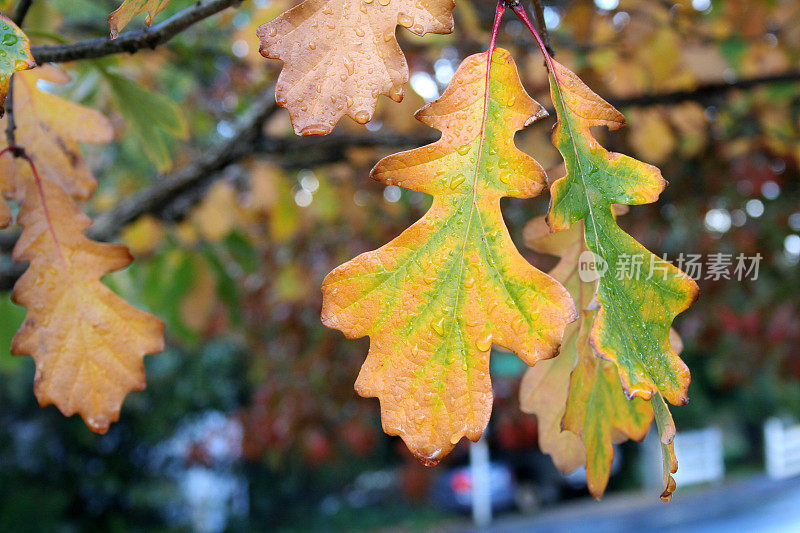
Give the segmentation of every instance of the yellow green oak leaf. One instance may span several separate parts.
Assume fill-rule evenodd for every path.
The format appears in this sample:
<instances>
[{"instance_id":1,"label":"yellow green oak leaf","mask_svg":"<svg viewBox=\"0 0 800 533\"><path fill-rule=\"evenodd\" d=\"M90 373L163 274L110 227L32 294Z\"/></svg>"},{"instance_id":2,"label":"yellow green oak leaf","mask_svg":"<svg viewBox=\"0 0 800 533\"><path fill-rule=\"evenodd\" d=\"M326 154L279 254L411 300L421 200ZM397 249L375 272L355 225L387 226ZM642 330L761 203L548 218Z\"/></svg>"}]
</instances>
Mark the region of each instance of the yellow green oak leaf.
<instances>
[{"instance_id":1,"label":"yellow green oak leaf","mask_svg":"<svg viewBox=\"0 0 800 533\"><path fill-rule=\"evenodd\" d=\"M600 307L590 335L591 344L598 354L616 365L627 396L649 399L659 391L669 403L680 405L688 402L689 369L670 345L669 330L674 317L687 308L695 298L698 291L696 283L676 267L652 254L617 225L612 209L613 204L632 205L654 202L667 183L657 168L622 154L607 152L590 133L591 126L606 126L613 131L625 124L623 115L587 87L574 73L547 56L551 94L559 117L552 136L553 142L564 158L567 174L552 185L548 224L557 231L583 220L586 247L609 269L599 280L596 297Z\"/></svg>"},{"instance_id":2,"label":"yellow green oak leaf","mask_svg":"<svg viewBox=\"0 0 800 533\"><path fill-rule=\"evenodd\" d=\"M4 105L8 94L11 77L16 72L31 69L37 66L31 53L29 39L16 24L4 15L0 15L0 117L4 116L5 110Z\"/></svg>"},{"instance_id":3,"label":"yellow green oak leaf","mask_svg":"<svg viewBox=\"0 0 800 533\"><path fill-rule=\"evenodd\" d=\"M614 364L597 356L588 337L598 313L594 299L597 281L582 281L579 275L581 254L586 250L583 233L583 223L579 222L562 231L550 233L544 218L536 218L525 227L525 244L538 252L559 256L560 261L549 274L562 282L575 299L580 319L567 327L561 351L555 359L540 362L526 372L520 388L521 408L538 416L540 427L540 446L543 452L550 454L557 467L566 474L581 465L586 465L588 487L593 496L600 499L608 483L615 451L613 446L628 439L643 440L652 424L655 410L669 417L669 412L660 393L648 401L637 398L629 399L625 396L619 376ZM673 426L664 451L665 468L664 495L674 491L674 481L669 474L673 472L674 453L670 447L675 430ZM680 346L676 333L669 337L678 351ZM581 461L577 460L576 447L580 449ZM560 447L549 445L557 441Z\"/></svg>"},{"instance_id":4,"label":"yellow green oak leaf","mask_svg":"<svg viewBox=\"0 0 800 533\"><path fill-rule=\"evenodd\" d=\"M563 286L528 263L516 249L503 222L499 199L504 196L527 198L537 195L545 185L545 174L539 164L514 146L513 134L544 114L541 106L527 95L508 51L498 49L490 56L489 52L466 57L442 97L416 112L418 120L442 131L442 138L433 144L382 159L371 172L373 179L433 195L432 207L420 220L382 248L363 254L330 272L323 284L322 322L352 338L371 336L370 350L354 386L363 397L379 397L384 431L401 437L421 461L433 466L465 436L476 442L487 425L492 407L492 386L489 374L489 355L493 343L515 352L527 365L554 356L567 324L576 318L573 300Z\"/></svg>"}]
</instances>

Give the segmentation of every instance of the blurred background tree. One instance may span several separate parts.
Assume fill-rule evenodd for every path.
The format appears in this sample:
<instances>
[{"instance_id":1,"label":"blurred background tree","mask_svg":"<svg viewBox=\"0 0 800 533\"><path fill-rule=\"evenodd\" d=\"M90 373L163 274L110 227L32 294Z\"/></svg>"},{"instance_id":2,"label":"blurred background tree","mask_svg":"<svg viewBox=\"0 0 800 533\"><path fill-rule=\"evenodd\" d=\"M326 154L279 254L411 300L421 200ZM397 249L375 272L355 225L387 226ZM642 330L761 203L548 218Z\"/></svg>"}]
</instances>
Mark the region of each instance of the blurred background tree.
<instances>
[{"instance_id":1,"label":"blurred background tree","mask_svg":"<svg viewBox=\"0 0 800 533\"><path fill-rule=\"evenodd\" d=\"M355 520L362 527L433 520L439 515L420 502L435 471L418 466L395 441L381 433L377 401L359 398L351 388L367 350L366 340L350 341L319 323L321 279L335 266L392 238L424 213L430 201L425 195L369 181L369 169L382 156L432 141L437 133L412 119L414 110L441 94L462 58L485 49L495 3L481 0L457 0L455 33L420 38L398 31L412 77L402 104L382 98L375 118L363 128L346 119L326 138L295 138L286 112L275 107L271 90L281 63L260 57L254 28L292 5L288 0L254 0L194 26L155 50L65 64L74 81L67 87L44 87L104 112L115 120L117 143L87 149L101 187L91 204L98 234L127 243L137 259L133 266L106 279L126 299L148 309L167 322L168 351L147 358L148 389L127 398L120 421L105 436L92 435L77 418L63 419L53 407L39 409L31 391L33 360L8 356L10 341L25 312L2 296L0 419L0 523L3 529L79 530L87 528L160 530L200 523L219 530L215 515L194 517L187 482L231 485L226 501L229 527L256 530L274 526L345 528ZM725 428L728 466L745 469L760 465L760 424L768 415L800 413L800 199L800 4L792 0L545 0L542 15L558 58L625 113L631 125L618 133L599 132L605 146L660 166L670 185L656 204L634 207L620 224L657 254L762 254L757 280L700 279L701 299L675 322L685 344L684 357L692 371L691 405L673 410L680 429L716 424ZM34 44L73 42L107 34L106 17L119 1L36 0L24 25ZM489 439L498 449L525 450L536 448L536 419L520 413L515 392L523 368L508 354L494 351L496 406ZM547 103L546 69L520 23L508 16L497 41L515 55L528 92ZM550 117L518 134L519 145L557 176L560 158L549 141ZM546 212L547 196L530 201L504 199L504 212L517 244L526 220ZM370 513L351 511L369 504L370 495L397 488L407 496ZM391 479L373 478L373 491L342 493L365 472L393 472ZM2 284L8 290L19 272L4 253ZM190 0L173 0L157 22L191 5ZM524 251L533 263L546 270L555 259ZM12 227L0 237L6 252L16 236ZM463 460L462 446L449 461Z\"/></svg>"}]
</instances>

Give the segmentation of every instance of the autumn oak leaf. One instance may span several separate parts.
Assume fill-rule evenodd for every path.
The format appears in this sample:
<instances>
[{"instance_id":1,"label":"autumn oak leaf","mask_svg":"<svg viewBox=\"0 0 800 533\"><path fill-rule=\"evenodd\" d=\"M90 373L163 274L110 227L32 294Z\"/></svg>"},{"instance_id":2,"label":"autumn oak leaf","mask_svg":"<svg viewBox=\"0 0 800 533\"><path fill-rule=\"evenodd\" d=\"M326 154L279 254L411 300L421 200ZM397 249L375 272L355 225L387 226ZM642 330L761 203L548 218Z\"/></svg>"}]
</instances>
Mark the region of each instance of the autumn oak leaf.
<instances>
[{"instance_id":1,"label":"autumn oak leaf","mask_svg":"<svg viewBox=\"0 0 800 533\"><path fill-rule=\"evenodd\" d=\"M596 298L601 306L589 337L593 347L602 357L617 365L627 396L648 399L659 391L670 403L681 405L688 401L689 370L670 345L669 330L675 316L687 308L697 295L698 287L692 279L673 265L652 254L617 225L612 208L613 204L632 205L655 202L666 183L657 168L625 155L606 151L590 133L591 126L606 126L614 131L625 123L623 115L589 89L575 74L549 57L551 93L559 119L553 133L553 142L564 158L567 174L552 185L548 221L554 230L560 230L583 220L586 246L609 271L599 280Z\"/></svg>"},{"instance_id":2,"label":"autumn oak leaf","mask_svg":"<svg viewBox=\"0 0 800 533\"><path fill-rule=\"evenodd\" d=\"M558 356L537 363L526 371L520 385L520 408L527 413L534 414L537 418L539 449L550 456L556 468L565 475L586 464L586 451L579 435L561 428L568 400L570 376L577 363L579 330L582 319L567 326ZM541 253L561 257L559 263L549 272L550 276L562 283L573 296L580 310L581 283L577 276L577 258L583 249L581 236L575 231L550 232L543 217L529 221L524 230L524 239L527 246Z\"/></svg>"},{"instance_id":3,"label":"autumn oak leaf","mask_svg":"<svg viewBox=\"0 0 800 533\"><path fill-rule=\"evenodd\" d=\"M575 364L577 333L571 324L566 331L559 355L554 358L539 362L524 373L520 388L520 405L523 412L535 415L537 419L538 441L541 452L549 455L557 469L565 475L586 464L586 453L582 440L574 432L562 430L562 420L565 413L569 389L570 376Z\"/></svg>"},{"instance_id":4,"label":"autumn oak leaf","mask_svg":"<svg viewBox=\"0 0 800 533\"><path fill-rule=\"evenodd\" d=\"M30 261L30 266L14 286L14 302L27 307L27 315L12 344L12 353L31 355L36 362L35 393L41 405L55 404L67 417L78 412L93 431L103 434L112 422L118 419L121 405L128 392L145 387L143 355L163 350L163 323L155 317L125 302L100 282L101 276L128 266L132 258L125 246L91 241L82 233L92 221L78 209L75 200L89 198L97 185L81 156L78 143L107 143L113 138L111 123L99 113L37 89L38 80L65 84L69 76L53 67L47 66L15 76L14 99L17 144L33 162L7 155L0 160L0 183L6 196L21 205L17 220L23 230L12 254L15 261Z\"/></svg>"},{"instance_id":5,"label":"autumn oak leaf","mask_svg":"<svg viewBox=\"0 0 800 533\"><path fill-rule=\"evenodd\" d=\"M284 66L276 85L276 101L289 111L297 135L327 135L343 116L347 115L363 125L372 118L379 94L385 94L397 102L403 98L403 86L409 79L408 65L395 36L396 25L401 25L418 35L429 33L450 33L453 27L453 0L306 0L258 28L257 34L261 42L260 51L264 57L283 60Z\"/></svg>"},{"instance_id":6,"label":"autumn oak leaf","mask_svg":"<svg viewBox=\"0 0 800 533\"><path fill-rule=\"evenodd\" d=\"M401 436L413 453L428 465L435 464L465 436L478 441L488 422L492 406L492 386L489 374L489 354L493 343L513 351L529 365L555 355L566 325L576 317L569 293L556 281L530 265L514 247L500 212L500 197L530 198L538 194L545 185L544 172L539 164L514 146L513 133L543 115L543 108L526 94L508 51L496 49L489 64L487 52L465 58L442 96L416 113L419 120L442 131L442 139L430 145L384 158L372 170L373 179L433 195L432 207L421 219L384 247L363 254L332 271L323 282L322 322L351 338L371 336L370 350L355 385L359 395L380 398L383 427L387 433Z\"/></svg>"},{"instance_id":7,"label":"autumn oak leaf","mask_svg":"<svg viewBox=\"0 0 800 533\"><path fill-rule=\"evenodd\" d=\"M614 364L598 356L593 349L589 337L598 313L594 299L597 281L582 281L579 273L581 254L587 250L584 240L583 222L579 222L562 231L551 233L543 217L530 221L525 229L525 241L528 246L541 253L559 256L560 261L549 274L562 282L575 299L580 319L567 327L561 351L555 359L541 362L526 372L520 388L520 402L523 410L538 415L540 430L540 446L543 452L550 454L555 464L566 473L585 463L588 488L593 496L600 499L607 486L615 453L614 446L628 439L643 440L652 425L656 404L670 415L661 395L657 394L649 401L638 398L628 399L624 393L619 374ZM670 460L669 468L665 467L665 476L673 472L674 451L664 449L665 461ZM679 352L680 344L675 333L670 339ZM674 480L671 484L665 479L665 492L674 490ZM580 448L582 462L578 462L576 448ZM555 447L555 442L566 446Z\"/></svg>"},{"instance_id":8,"label":"autumn oak leaf","mask_svg":"<svg viewBox=\"0 0 800 533\"><path fill-rule=\"evenodd\" d=\"M4 104L8 94L11 77L15 72L31 69L37 66L31 53L29 39L15 23L0 13L0 118L5 112Z\"/></svg>"},{"instance_id":9,"label":"autumn oak leaf","mask_svg":"<svg viewBox=\"0 0 800 533\"><path fill-rule=\"evenodd\" d=\"M153 17L165 9L170 0L125 0L108 18L110 29L111 38L117 38L122 30L137 16L147 11L147 16L145 22L147 26L151 26Z\"/></svg>"}]
</instances>

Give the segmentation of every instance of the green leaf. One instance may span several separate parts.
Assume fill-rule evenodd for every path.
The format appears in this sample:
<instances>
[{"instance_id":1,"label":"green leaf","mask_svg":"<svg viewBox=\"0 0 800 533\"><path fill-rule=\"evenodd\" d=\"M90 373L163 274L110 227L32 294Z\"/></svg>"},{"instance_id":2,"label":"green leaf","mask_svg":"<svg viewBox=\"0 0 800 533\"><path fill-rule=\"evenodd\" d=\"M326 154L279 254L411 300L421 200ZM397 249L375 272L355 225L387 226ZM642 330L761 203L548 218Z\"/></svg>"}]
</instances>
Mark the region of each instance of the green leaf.
<instances>
[{"instance_id":1,"label":"green leaf","mask_svg":"<svg viewBox=\"0 0 800 533\"><path fill-rule=\"evenodd\" d=\"M161 171L166 171L173 165L173 147L175 138L185 139L188 134L188 125L178 105L163 95L150 91L128 78L110 71L104 67L98 66L111 91L112 101L122 115L146 157Z\"/></svg>"},{"instance_id":2,"label":"green leaf","mask_svg":"<svg viewBox=\"0 0 800 533\"><path fill-rule=\"evenodd\" d=\"M29 39L16 24L0 13L0 118L4 113L4 105L9 89L11 77L15 72L31 69L35 67L36 63L31 54Z\"/></svg>"},{"instance_id":3,"label":"green leaf","mask_svg":"<svg viewBox=\"0 0 800 533\"><path fill-rule=\"evenodd\" d=\"M590 127L606 126L613 130L624 124L624 116L590 89L572 72L548 56L551 92L559 119L553 134L553 142L564 158L567 174L552 185L552 199L548 222L557 231L583 220L585 242L600 270L604 264L608 269L599 280L596 296L600 309L593 325L590 338L593 348L604 358L617 365L627 396L648 399L659 392L671 403L681 405L688 401L689 369L670 345L669 332L674 317L689 306L699 292L696 283L676 267L652 254L617 225L612 208L614 204L634 205L655 202L666 183L657 168L624 155L606 151L591 134ZM627 265L627 272L619 272Z\"/></svg>"}]
</instances>

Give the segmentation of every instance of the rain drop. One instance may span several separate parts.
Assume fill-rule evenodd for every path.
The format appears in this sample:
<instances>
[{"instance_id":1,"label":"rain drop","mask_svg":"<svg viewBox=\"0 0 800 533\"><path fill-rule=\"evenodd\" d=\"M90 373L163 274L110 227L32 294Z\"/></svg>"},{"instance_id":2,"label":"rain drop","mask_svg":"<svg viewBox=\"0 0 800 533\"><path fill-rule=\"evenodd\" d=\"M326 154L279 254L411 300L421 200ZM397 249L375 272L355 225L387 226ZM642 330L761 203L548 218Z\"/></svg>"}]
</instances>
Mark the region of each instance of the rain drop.
<instances>
[{"instance_id":1,"label":"rain drop","mask_svg":"<svg viewBox=\"0 0 800 533\"><path fill-rule=\"evenodd\" d=\"M493 335L490 333L485 337L476 341L476 346L480 351L485 352L491 348L492 344Z\"/></svg>"},{"instance_id":2,"label":"rain drop","mask_svg":"<svg viewBox=\"0 0 800 533\"><path fill-rule=\"evenodd\" d=\"M398 24L399 24L404 27L408 28L409 27L413 24L413 18L407 14L403 13L402 13L398 15Z\"/></svg>"},{"instance_id":3,"label":"rain drop","mask_svg":"<svg viewBox=\"0 0 800 533\"><path fill-rule=\"evenodd\" d=\"M442 336L444 335L444 326L445 318L443 317L437 322L432 322L431 324L431 328L437 335Z\"/></svg>"},{"instance_id":4,"label":"rain drop","mask_svg":"<svg viewBox=\"0 0 800 533\"><path fill-rule=\"evenodd\" d=\"M353 75L355 70L355 65L353 61L349 56L345 56L343 61L345 66L347 70L348 75Z\"/></svg>"},{"instance_id":5,"label":"rain drop","mask_svg":"<svg viewBox=\"0 0 800 533\"><path fill-rule=\"evenodd\" d=\"M354 115L354 119L360 124L365 124L370 120L370 116L368 111L364 110L360 110L362 111L359 111Z\"/></svg>"},{"instance_id":6,"label":"rain drop","mask_svg":"<svg viewBox=\"0 0 800 533\"><path fill-rule=\"evenodd\" d=\"M453 177L450 181L449 187L452 189L456 189L459 185L465 181L465 176L463 173L459 173L459 174Z\"/></svg>"}]
</instances>

